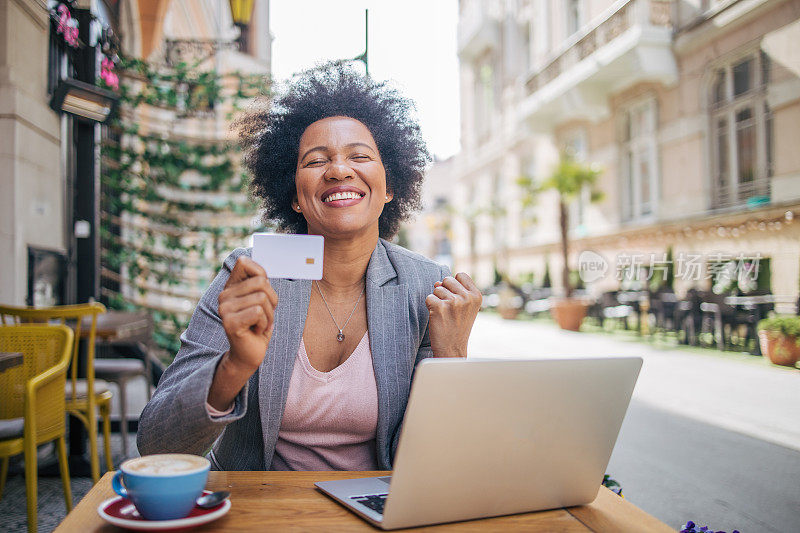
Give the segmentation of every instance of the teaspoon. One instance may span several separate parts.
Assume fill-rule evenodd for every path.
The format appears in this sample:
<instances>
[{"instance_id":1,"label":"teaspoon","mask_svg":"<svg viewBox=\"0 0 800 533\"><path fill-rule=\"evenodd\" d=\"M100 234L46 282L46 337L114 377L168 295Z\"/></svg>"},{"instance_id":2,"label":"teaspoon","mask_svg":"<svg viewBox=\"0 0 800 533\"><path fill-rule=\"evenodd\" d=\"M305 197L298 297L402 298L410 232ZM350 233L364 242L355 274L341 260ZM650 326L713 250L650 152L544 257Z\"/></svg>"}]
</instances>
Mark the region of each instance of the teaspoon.
<instances>
[{"instance_id":1,"label":"teaspoon","mask_svg":"<svg viewBox=\"0 0 800 533\"><path fill-rule=\"evenodd\" d=\"M207 509L215 507L230 497L230 492L226 491L218 491L212 493L203 495L196 500L196 506Z\"/></svg>"}]
</instances>

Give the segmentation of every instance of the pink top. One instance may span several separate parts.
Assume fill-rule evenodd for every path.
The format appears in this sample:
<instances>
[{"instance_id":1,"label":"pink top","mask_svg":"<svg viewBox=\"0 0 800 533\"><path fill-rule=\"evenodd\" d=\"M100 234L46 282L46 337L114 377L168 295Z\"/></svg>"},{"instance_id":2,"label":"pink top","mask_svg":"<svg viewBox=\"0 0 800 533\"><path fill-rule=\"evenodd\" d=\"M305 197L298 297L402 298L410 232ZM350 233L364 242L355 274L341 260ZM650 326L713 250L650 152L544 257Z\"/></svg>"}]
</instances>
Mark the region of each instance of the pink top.
<instances>
[{"instance_id":1,"label":"pink top","mask_svg":"<svg viewBox=\"0 0 800 533\"><path fill-rule=\"evenodd\" d=\"M295 362L271 470L377 470L377 462L375 441L378 417L378 398L368 334L365 333L358 345L344 363L329 372L321 372L311 365L302 339Z\"/></svg>"},{"instance_id":2,"label":"pink top","mask_svg":"<svg viewBox=\"0 0 800 533\"><path fill-rule=\"evenodd\" d=\"M346 361L329 372L321 372L311 365L302 338L295 362L272 464L272 470L377 470L377 461L375 441L378 415L377 390L368 335L367 332ZM224 411L218 411L206 402L206 408L211 416L223 416L233 411L233 405Z\"/></svg>"}]
</instances>

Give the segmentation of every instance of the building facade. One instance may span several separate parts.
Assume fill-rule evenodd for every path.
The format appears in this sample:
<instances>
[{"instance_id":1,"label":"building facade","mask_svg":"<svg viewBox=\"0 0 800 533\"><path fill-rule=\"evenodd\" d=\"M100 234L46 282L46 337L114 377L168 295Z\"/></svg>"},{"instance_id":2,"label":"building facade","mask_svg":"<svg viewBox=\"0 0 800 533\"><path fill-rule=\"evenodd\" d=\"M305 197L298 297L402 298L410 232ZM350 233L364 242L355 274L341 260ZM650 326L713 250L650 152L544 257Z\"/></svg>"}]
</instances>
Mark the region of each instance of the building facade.
<instances>
[{"instance_id":1,"label":"building facade","mask_svg":"<svg viewBox=\"0 0 800 533\"><path fill-rule=\"evenodd\" d=\"M119 151L108 159L121 158L126 180L136 183L136 203L114 212L111 200L102 211L104 225L116 234L103 242L101 297L113 306L144 308L152 312L156 320L156 341L169 352L177 351L178 339L199 299L231 250L247 245L259 215L248 199L239 153L231 149L236 143L236 131L230 126L239 109L247 107L250 98L235 96L243 79L268 89L271 59L271 39L269 31L269 2L264 0L252 4L252 15L247 24L248 40L234 47L241 30L236 27L228 0L169 0L162 13L158 30L136 56L145 59L156 80L137 80L135 75L123 75L123 83L130 92L146 91L157 82L176 89L176 102L162 100L121 106L120 117L124 130L135 125L137 131L125 133L115 143ZM205 82L211 91L219 83L219 93L211 106L202 98L193 98L188 92L201 86L200 73L214 73L214 82ZM181 63L196 65L185 75L194 76L195 84L183 84L173 77ZM103 199L115 194L115 187L108 187ZM138 43L131 39L129 46L135 50Z\"/></svg>"},{"instance_id":2,"label":"building facade","mask_svg":"<svg viewBox=\"0 0 800 533\"><path fill-rule=\"evenodd\" d=\"M456 268L472 272L481 285L489 284L497 270L514 279L532 275L535 283L542 280L547 262L552 274L561 270L556 192L543 192L532 207L524 205L517 180L524 175L540 182L548 176L562 152L601 169L598 185L605 198L592 204L587 192L570 208L571 268L577 268L580 251L591 250L606 258L610 271L589 287L593 292L620 287L620 261L649 261L670 251L674 262L690 260L703 265L699 276L678 276L674 285L680 291L692 286L707 287L715 258L756 258L771 271L771 292L796 301L800 272L800 156L795 146L800 130L800 56L792 47L800 38L800 0L708 0L567 0L494 1L460 0L458 44L461 67L462 150L449 165L448 180L458 183L453 202L453 255ZM560 275L552 277L558 288Z\"/></svg>"},{"instance_id":3,"label":"building facade","mask_svg":"<svg viewBox=\"0 0 800 533\"><path fill-rule=\"evenodd\" d=\"M24 304L28 291L27 269L29 248L67 252L66 177L63 138L66 134L66 125L49 106L48 81L48 53L50 18L46 3L26 0L9 0L0 3L0 303Z\"/></svg>"},{"instance_id":4,"label":"building facade","mask_svg":"<svg viewBox=\"0 0 800 533\"><path fill-rule=\"evenodd\" d=\"M271 55L268 0L233 2L224 0L77 0L68 3L54 0L7 0L0 2L0 214L0 302L13 305L74 303L101 296L100 234L99 177L103 163L99 144L109 138L105 125L92 125L87 138L86 123L50 107L55 87L65 78L82 77L73 64L77 55L91 52L96 60L88 83L99 81L101 57L99 35L110 28L126 56L164 64L170 43L224 42L230 45L243 30L250 36L236 50L229 46L209 60L219 73L240 72L269 76ZM231 137L229 109L220 109L211 119L181 122L176 132L174 114L157 109L143 109L135 121L143 133L201 139L224 140ZM58 16L62 7L81 16L79 41L68 45ZM152 293L141 303L169 307L186 313L186 298ZM232 16L232 5L251 9L248 23L235 25ZM90 166L96 186L88 196L77 184ZM93 241L94 261L81 263L88 242ZM95 215L79 214L79 206L88 202ZM141 293L134 294L123 280L121 291L141 299ZM83 283L81 277L91 271L91 281ZM250 217L240 217L246 226Z\"/></svg>"}]
</instances>

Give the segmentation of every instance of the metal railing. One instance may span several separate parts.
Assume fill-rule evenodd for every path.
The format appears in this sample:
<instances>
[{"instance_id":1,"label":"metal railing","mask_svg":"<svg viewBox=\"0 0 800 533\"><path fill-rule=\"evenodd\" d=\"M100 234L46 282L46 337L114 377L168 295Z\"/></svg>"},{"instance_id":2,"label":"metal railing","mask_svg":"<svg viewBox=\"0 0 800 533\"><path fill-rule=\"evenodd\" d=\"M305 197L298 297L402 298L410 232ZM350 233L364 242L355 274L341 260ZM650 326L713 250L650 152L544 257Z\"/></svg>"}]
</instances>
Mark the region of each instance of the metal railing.
<instances>
[{"instance_id":1,"label":"metal railing","mask_svg":"<svg viewBox=\"0 0 800 533\"><path fill-rule=\"evenodd\" d=\"M712 209L722 209L739 206L756 207L769 204L771 200L771 185L769 177L760 177L749 181L741 182L734 184L721 184L718 180L714 185L712 191Z\"/></svg>"},{"instance_id":2,"label":"metal railing","mask_svg":"<svg viewBox=\"0 0 800 533\"><path fill-rule=\"evenodd\" d=\"M671 28L673 23L672 19L671 4L670 0L621 0L616 2L605 12L597 18L597 22L590 24L565 41L548 63L530 76L526 83L527 94L532 94L580 62L636 25L651 27Z\"/></svg>"}]
</instances>

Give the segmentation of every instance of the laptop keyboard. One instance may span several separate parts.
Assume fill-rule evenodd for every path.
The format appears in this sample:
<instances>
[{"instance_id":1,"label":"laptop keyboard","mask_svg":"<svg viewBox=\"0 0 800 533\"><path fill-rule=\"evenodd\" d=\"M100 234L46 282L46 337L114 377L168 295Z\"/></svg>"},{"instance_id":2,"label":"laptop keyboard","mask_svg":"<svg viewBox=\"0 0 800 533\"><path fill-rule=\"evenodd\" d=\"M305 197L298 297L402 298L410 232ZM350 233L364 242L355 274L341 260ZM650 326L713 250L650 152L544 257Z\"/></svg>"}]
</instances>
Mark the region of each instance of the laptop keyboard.
<instances>
[{"instance_id":1,"label":"laptop keyboard","mask_svg":"<svg viewBox=\"0 0 800 533\"><path fill-rule=\"evenodd\" d=\"M380 514L383 514L385 504L388 494L373 494L375 495L352 496L351 499L375 511Z\"/></svg>"}]
</instances>

